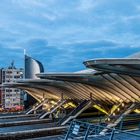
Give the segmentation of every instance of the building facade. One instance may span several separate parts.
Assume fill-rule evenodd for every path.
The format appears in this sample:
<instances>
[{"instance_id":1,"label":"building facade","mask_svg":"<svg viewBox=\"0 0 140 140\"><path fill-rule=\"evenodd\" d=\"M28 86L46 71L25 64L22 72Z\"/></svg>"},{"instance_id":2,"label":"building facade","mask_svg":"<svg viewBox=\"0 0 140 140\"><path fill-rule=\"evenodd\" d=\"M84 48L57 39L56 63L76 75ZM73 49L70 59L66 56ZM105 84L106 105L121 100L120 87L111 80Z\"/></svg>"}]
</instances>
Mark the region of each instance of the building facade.
<instances>
[{"instance_id":1,"label":"building facade","mask_svg":"<svg viewBox=\"0 0 140 140\"><path fill-rule=\"evenodd\" d=\"M20 89L12 88L2 88L1 98L2 100L1 99L2 108L5 110L10 110L14 111L23 110L24 108L24 94ZM8 68L3 68L1 71L1 78L2 84L5 83L15 82L16 80L24 78L23 77L23 69L18 69L14 66L13 62Z\"/></svg>"},{"instance_id":2,"label":"building facade","mask_svg":"<svg viewBox=\"0 0 140 140\"><path fill-rule=\"evenodd\" d=\"M41 62L37 60L32 58L32 57L25 55L25 79L38 79L38 76L37 78L36 74L41 73L45 72L44 71L44 68Z\"/></svg>"},{"instance_id":3,"label":"building facade","mask_svg":"<svg viewBox=\"0 0 140 140\"><path fill-rule=\"evenodd\" d=\"M39 79L36 75L36 74L41 73L45 72L44 71L44 68L42 63L39 61L27 55L25 55L25 62L24 60L25 64L25 77L23 78L28 79ZM28 94L26 94L26 99L24 101L25 109L34 104L36 101L33 97Z\"/></svg>"}]
</instances>

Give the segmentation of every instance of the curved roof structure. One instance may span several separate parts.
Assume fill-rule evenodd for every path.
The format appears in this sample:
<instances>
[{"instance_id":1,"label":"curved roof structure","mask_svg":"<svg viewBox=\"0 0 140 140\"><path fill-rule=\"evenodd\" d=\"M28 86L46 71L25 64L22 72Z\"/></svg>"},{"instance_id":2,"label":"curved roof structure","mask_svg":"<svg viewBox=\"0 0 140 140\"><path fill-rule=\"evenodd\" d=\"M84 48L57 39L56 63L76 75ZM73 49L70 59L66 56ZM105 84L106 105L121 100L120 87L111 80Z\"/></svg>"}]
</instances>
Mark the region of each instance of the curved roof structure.
<instances>
[{"instance_id":1,"label":"curved roof structure","mask_svg":"<svg viewBox=\"0 0 140 140\"><path fill-rule=\"evenodd\" d=\"M85 61L84 64L89 68L93 69L95 70L84 71L86 72L68 73L38 73L37 75L40 79L21 80L16 83L12 83L4 86L8 86L17 87L27 91L27 92L35 98L39 100L43 100L41 99L46 98L60 99L62 95L66 98L71 99L88 99L92 98L96 103L101 105L103 106L108 105L112 105L120 103L140 102L140 74L139 70L140 66L140 59L135 59L131 58L127 59L123 59L100 59Z\"/></svg>"},{"instance_id":2,"label":"curved roof structure","mask_svg":"<svg viewBox=\"0 0 140 140\"><path fill-rule=\"evenodd\" d=\"M138 58L126 58L124 59L105 59L89 60L84 62L85 66L89 68L96 69L97 71L101 71L113 73L116 73L129 75L140 76L140 59Z\"/></svg>"}]
</instances>

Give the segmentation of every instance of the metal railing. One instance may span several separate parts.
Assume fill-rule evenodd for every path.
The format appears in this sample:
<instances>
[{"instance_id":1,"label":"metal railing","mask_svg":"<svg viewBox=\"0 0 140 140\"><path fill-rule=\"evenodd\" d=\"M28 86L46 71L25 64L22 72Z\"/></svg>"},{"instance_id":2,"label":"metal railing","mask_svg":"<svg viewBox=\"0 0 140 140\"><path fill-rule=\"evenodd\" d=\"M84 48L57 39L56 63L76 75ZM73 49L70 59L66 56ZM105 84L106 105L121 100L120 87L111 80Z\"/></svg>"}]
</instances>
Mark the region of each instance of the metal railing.
<instances>
[{"instance_id":1,"label":"metal railing","mask_svg":"<svg viewBox=\"0 0 140 140\"><path fill-rule=\"evenodd\" d=\"M77 107L68 114L61 119L58 123L60 125L71 116L73 116L77 113L86 105L88 104L86 103L90 102L88 100L84 100L84 101L80 103Z\"/></svg>"},{"instance_id":2,"label":"metal railing","mask_svg":"<svg viewBox=\"0 0 140 140\"><path fill-rule=\"evenodd\" d=\"M122 118L122 119L118 125L115 127L120 130L135 129L140 128L140 114L130 114L126 116ZM98 124L102 125L106 123L105 122L106 117L104 116L99 116L101 117L96 117L81 119L79 120L83 122L83 121L86 122L94 124ZM116 117L118 116L114 116L114 118Z\"/></svg>"},{"instance_id":3,"label":"metal railing","mask_svg":"<svg viewBox=\"0 0 140 140\"><path fill-rule=\"evenodd\" d=\"M86 122L82 122L77 120L73 120L75 121L72 121L66 135L65 136L64 140L68 140L72 139L77 140L75 139L84 140L92 139L97 140L121 140L122 137L122 140L124 140L123 137L126 137L127 134L128 138L130 137L134 137L136 140L140 139L140 135L134 132L123 131L115 128L109 128L106 134L100 134L101 131L106 128L106 126L95 124L91 124Z\"/></svg>"},{"instance_id":4,"label":"metal railing","mask_svg":"<svg viewBox=\"0 0 140 140\"><path fill-rule=\"evenodd\" d=\"M67 102L65 101L67 100L62 100L58 101L56 105L52 105L54 106L50 108L50 111L45 111L41 114L40 114L38 118L41 119L45 118L46 116L52 114L53 113L60 107Z\"/></svg>"}]
</instances>

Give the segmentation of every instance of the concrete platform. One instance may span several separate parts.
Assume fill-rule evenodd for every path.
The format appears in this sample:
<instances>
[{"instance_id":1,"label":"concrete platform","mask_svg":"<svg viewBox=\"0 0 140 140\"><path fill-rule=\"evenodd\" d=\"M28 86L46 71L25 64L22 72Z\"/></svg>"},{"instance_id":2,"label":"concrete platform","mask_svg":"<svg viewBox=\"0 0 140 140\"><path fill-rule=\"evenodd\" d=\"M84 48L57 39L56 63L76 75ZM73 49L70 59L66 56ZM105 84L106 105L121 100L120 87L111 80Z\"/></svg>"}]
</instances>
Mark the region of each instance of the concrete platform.
<instances>
[{"instance_id":1,"label":"concrete platform","mask_svg":"<svg viewBox=\"0 0 140 140\"><path fill-rule=\"evenodd\" d=\"M4 121L6 122L0 122L0 128L5 127L19 126L22 125L31 125L40 124L47 123L51 123L52 120L50 119L43 119L41 120L34 118L35 119L31 118L29 119L17 121L18 120L15 121L11 119L9 122Z\"/></svg>"},{"instance_id":2,"label":"concrete platform","mask_svg":"<svg viewBox=\"0 0 140 140\"><path fill-rule=\"evenodd\" d=\"M37 119L37 117L23 117L25 118L21 117L23 118L18 117L16 118L12 118L4 119L0 119L0 123L12 122L19 121L33 120Z\"/></svg>"},{"instance_id":3,"label":"concrete platform","mask_svg":"<svg viewBox=\"0 0 140 140\"><path fill-rule=\"evenodd\" d=\"M139 137L132 135L124 133L118 133L120 134L115 134L113 140L140 140L140 137ZM61 135L57 135L55 136L51 136L41 137L29 139L25 139L28 140L62 140L65 138L62 139L63 136ZM104 140L108 140L109 138L109 136L105 136L101 137L96 137L88 138L88 140L94 140L92 139L96 140L103 139ZM136 130L138 131L130 131L130 133L139 134L140 134L140 130ZM79 138L76 140L83 140L83 138Z\"/></svg>"},{"instance_id":4,"label":"concrete platform","mask_svg":"<svg viewBox=\"0 0 140 140\"><path fill-rule=\"evenodd\" d=\"M53 135L56 133L60 133L62 128L59 129L59 127L54 128L55 126L55 121L57 121L57 119L53 121L49 119L38 119L36 115L33 114L29 115L20 114L16 115L15 114L11 115L12 114L8 115L7 114L5 115L0 116L0 140L15 139L31 138L40 136ZM52 131L50 130L53 129Z\"/></svg>"},{"instance_id":5,"label":"concrete platform","mask_svg":"<svg viewBox=\"0 0 140 140\"><path fill-rule=\"evenodd\" d=\"M1 134L7 132L5 133L11 132L15 132L27 130L25 131L30 130L45 128L53 125L51 124L53 123L42 123L44 124L40 123L42 124L36 124L26 125L16 126L6 127L0 128L0 136Z\"/></svg>"},{"instance_id":6,"label":"concrete platform","mask_svg":"<svg viewBox=\"0 0 140 140\"><path fill-rule=\"evenodd\" d=\"M14 131L10 131L6 132L6 131L2 133L1 131L0 136L0 140L16 140L14 139L18 140L30 138L33 139L35 137L47 136L45 135L50 136L55 135L62 134L63 131L68 128L68 126L54 127L50 126L52 127L48 126L48 128L42 128L40 127L39 129L39 126L35 125L37 127L34 127L34 129L29 130L25 128L23 129L25 130L20 130L22 129L18 130L16 129L15 133ZM13 127L12 128L13 130Z\"/></svg>"}]
</instances>

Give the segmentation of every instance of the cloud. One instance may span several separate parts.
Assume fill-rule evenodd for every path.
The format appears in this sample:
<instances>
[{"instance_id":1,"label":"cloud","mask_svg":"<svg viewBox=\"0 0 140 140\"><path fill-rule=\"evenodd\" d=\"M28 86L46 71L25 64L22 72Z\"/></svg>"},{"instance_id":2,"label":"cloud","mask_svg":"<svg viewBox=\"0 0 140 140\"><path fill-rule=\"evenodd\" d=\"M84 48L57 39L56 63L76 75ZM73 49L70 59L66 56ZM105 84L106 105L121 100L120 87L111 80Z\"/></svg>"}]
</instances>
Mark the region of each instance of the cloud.
<instances>
[{"instance_id":1,"label":"cloud","mask_svg":"<svg viewBox=\"0 0 140 140\"><path fill-rule=\"evenodd\" d=\"M94 9L93 8L97 6L99 4L99 0L80 0L79 3L79 4L77 8L79 11L84 12L90 11Z\"/></svg>"},{"instance_id":2,"label":"cloud","mask_svg":"<svg viewBox=\"0 0 140 140\"><path fill-rule=\"evenodd\" d=\"M2 52L0 62L1 66L5 66L10 63L11 59L16 59L17 66L23 67L23 49L26 49L28 54L42 61L48 71L74 71L79 70L84 67L82 62L87 59L107 57L124 57L134 52L140 51L140 45L139 41L140 33L139 26L140 28L140 18L139 13L140 1L138 0L118 0L78 0L76 1L72 0L70 1L62 0L1 0L0 7L0 48Z\"/></svg>"}]
</instances>

